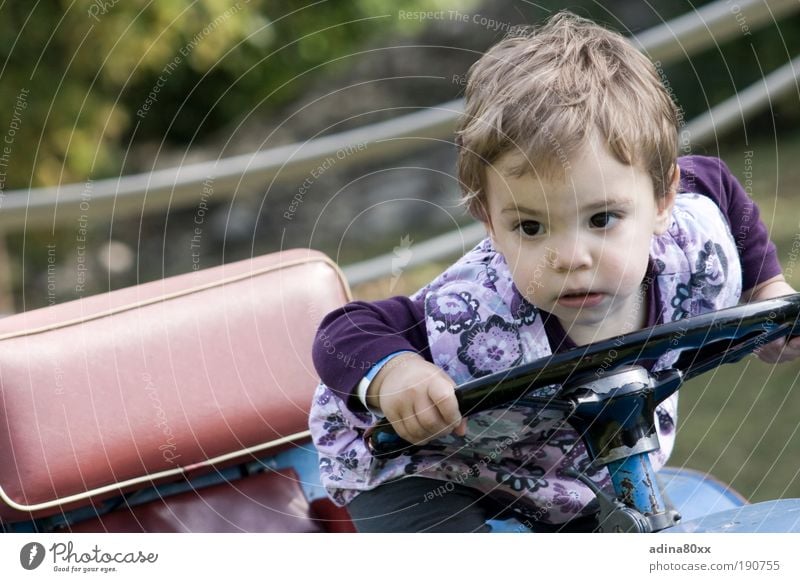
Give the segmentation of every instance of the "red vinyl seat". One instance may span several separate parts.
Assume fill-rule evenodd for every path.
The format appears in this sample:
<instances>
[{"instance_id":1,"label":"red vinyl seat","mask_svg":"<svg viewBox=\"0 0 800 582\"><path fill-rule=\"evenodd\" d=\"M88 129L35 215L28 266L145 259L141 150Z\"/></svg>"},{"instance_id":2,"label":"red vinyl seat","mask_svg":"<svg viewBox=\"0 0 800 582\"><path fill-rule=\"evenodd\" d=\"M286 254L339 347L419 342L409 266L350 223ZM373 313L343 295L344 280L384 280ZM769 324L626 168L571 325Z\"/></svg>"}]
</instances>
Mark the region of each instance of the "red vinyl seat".
<instances>
[{"instance_id":1,"label":"red vinyl seat","mask_svg":"<svg viewBox=\"0 0 800 582\"><path fill-rule=\"evenodd\" d=\"M349 289L339 269L323 254L308 250L292 250L216 267L11 316L0 321L0 522L6 528L23 522L37 525L95 508L98 515L83 521L63 519L61 529L80 531L313 531L332 529L351 531L345 514L319 499L309 501L290 470L265 470L234 479L229 472L206 488L192 488L130 507L133 492L178 483L193 484L195 479L271 456L288 447L308 442L307 413L317 380L311 361L311 343L322 316L349 300Z\"/></svg>"}]
</instances>

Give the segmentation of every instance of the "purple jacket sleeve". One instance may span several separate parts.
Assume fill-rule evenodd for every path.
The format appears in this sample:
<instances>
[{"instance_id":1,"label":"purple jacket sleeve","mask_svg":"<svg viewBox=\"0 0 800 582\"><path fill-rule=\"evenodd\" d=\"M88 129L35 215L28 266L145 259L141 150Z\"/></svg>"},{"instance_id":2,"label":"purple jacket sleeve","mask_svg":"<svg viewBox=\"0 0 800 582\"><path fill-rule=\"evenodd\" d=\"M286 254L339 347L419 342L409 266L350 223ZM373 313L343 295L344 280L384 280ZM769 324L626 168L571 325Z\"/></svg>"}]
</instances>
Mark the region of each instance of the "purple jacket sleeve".
<instances>
[{"instance_id":1,"label":"purple jacket sleeve","mask_svg":"<svg viewBox=\"0 0 800 582\"><path fill-rule=\"evenodd\" d=\"M399 296L384 300L372 302L356 301L332 312L323 319L314 342L312 354L315 367L323 383L340 396L354 409L360 409L361 405L350 400L356 386L371 367L385 356L400 350L412 350L431 361L424 321L424 309L422 303L416 303L407 297Z\"/></svg>"},{"instance_id":2,"label":"purple jacket sleeve","mask_svg":"<svg viewBox=\"0 0 800 582\"><path fill-rule=\"evenodd\" d=\"M712 198L720 208L727 219L740 256L743 276L743 291L748 290L782 272L775 245L770 241L766 227L760 219L759 209L730 171L724 162L718 158L699 156L688 156L679 158L678 163L681 169L681 191L698 193Z\"/></svg>"}]
</instances>

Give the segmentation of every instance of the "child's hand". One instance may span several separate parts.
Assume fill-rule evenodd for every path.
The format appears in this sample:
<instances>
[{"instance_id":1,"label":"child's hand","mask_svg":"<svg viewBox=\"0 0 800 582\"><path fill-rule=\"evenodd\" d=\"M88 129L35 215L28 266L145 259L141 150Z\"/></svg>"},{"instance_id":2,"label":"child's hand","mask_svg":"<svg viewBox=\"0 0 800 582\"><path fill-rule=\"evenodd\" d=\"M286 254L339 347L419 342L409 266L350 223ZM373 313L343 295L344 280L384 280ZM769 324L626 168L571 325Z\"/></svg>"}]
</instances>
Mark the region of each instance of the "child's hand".
<instances>
[{"instance_id":1,"label":"child's hand","mask_svg":"<svg viewBox=\"0 0 800 582\"><path fill-rule=\"evenodd\" d=\"M371 407L378 407L394 427L399 436L412 444L423 444L435 438L452 432L460 436L466 434L466 421L462 419L455 395L455 384L445 372L416 354L409 353L399 355L388 362L374 378L367 392L367 401Z\"/></svg>"},{"instance_id":2,"label":"child's hand","mask_svg":"<svg viewBox=\"0 0 800 582\"><path fill-rule=\"evenodd\" d=\"M763 361L769 363L780 363L792 361L800 356L800 337L789 340L785 338L781 338L760 347L754 353ZM745 299L751 301L760 301L791 294L796 292L785 280L783 276L779 275L759 285L750 293L745 295Z\"/></svg>"},{"instance_id":3,"label":"child's hand","mask_svg":"<svg viewBox=\"0 0 800 582\"><path fill-rule=\"evenodd\" d=\"M800 337L795 337L788 341L787 338L780 338L761 347L754 352L762 361L769 363L780 363L792 361L800 356Z\"/></svg>"}]
</instances>

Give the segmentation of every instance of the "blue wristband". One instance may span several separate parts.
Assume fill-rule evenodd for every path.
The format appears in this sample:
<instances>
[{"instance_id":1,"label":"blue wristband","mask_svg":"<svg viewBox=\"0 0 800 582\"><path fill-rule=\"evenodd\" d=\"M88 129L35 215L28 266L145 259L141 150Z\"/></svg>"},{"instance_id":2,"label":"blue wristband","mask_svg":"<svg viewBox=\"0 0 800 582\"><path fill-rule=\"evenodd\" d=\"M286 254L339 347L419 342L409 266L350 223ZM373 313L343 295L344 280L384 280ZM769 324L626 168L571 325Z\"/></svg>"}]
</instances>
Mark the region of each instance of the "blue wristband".
<instances>
[{"instance_id":1,"label":"blue wristband","mask_svg":"<svg viewBox=\"0 0 800 582\"><path fill-rule=\"evenodd\" d=\"M383 367L387 363L392 359L397 356L404 353L410 353L406 350L395 352L386 356L374 364L367 372L363 378L371 382Z\"/></svg>"},{"instance_id":2,"label":"blue wristband","mask_svg":"<svg viewBox=\"0 0 800 582\"><path fill-rule=\"evenodd\" d=\"M357 386L357 396L362 405L373 414L377 416L382 416L381 411L369 406L366 401L366 395L371 382L380 371L389 361L398 356L405 353L417 353L409 350L400 350L386 356L374 364L367 372Z\"/></svg>"}]
</instances>

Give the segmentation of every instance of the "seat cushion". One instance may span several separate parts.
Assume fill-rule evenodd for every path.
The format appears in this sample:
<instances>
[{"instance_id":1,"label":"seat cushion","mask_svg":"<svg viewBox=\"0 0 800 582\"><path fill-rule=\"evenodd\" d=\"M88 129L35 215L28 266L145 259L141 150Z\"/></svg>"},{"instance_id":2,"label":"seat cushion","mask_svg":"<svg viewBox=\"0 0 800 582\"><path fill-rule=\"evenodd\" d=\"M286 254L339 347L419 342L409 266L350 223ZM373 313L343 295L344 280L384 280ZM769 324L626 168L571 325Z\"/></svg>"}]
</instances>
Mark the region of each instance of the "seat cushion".
<instances>
[{"instance_id":1,"label":"seat cushion","mask_svg":"<svg viewBox=\"0 0 800 582\"><path fill-rule=\"evenodd\" d=\"M318 380L311 361L311 345L321 318L348 300L348 289L337 267L320 252L297 250L259 257L12 316L0 322L0 519L12 522L51 515L156 483L176 480L227 463L270 455L285 443L307 438L307 412Z\"/></svg>"},{"instance_id":2,"label":"seat cushion","mask_svg":"<svg viewBox=\"0 0 800 582\"><path fill-rule=\"evenodd\" d=\"M247 532L254 533L306 533L323 531L311 517L310 506L304 495L296 473L289 468L245 477L239 480L179 494L133 507L123 507L103 516L66 527L70 532L122 532L126 533L147 532L171 533L177 532L214 533Z\"/></svg>"}]
</instances>

